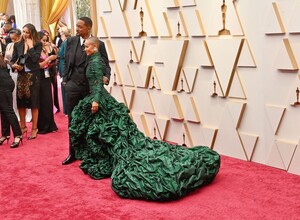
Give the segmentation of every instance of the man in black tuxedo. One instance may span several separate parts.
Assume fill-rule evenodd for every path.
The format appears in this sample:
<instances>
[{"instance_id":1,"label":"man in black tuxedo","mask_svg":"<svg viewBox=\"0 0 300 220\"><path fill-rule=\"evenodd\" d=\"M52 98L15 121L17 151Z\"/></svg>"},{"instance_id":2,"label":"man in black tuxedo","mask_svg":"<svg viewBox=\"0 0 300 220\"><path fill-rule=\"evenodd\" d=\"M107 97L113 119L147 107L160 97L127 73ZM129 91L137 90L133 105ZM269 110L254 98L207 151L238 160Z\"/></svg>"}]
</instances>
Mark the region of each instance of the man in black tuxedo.
<instances>
[{"instance_id":1,"label":"man in black tuxedo","mask_svg":"<svg viewBox=\"0 0 300 220\"><path fill-rule=\"evenodd\" d=\"M71 115L74 108L79 102L82 99L88 94L89 90L89 86L86 77L85 72L87 64L87 56L84 50L84 41L91 36L92 20L87 17L82 17L77 20L76 27L76 36L68 38L67 40L65 52L65 66L63 74L63 80L62 85L65 86L66 96L67 101L68 119L69 127L72 118ZM99 59L103 59L106 64L103 71L104 73L103 81L106 86L109 82L110 76L110 69L108 57L105 45L100 39L100 45L98 49L100 53ZM70 164L76 160L74 149L72 147L69 139L69 156L61 163L64 165Z\"/></svg>"},{"instance_id":2,"label":"man in black tuxedo","mask_svg":"<svg viewBox=\"0 0 300 220\"><path fill-rule=\"evenodd\" d=\"M56 48L60 48L61 45L63 41L62 40L59 32L59 28L58 27L57 34L54 38L53 43L58 47Z\"/></svg>"}]
</instances>

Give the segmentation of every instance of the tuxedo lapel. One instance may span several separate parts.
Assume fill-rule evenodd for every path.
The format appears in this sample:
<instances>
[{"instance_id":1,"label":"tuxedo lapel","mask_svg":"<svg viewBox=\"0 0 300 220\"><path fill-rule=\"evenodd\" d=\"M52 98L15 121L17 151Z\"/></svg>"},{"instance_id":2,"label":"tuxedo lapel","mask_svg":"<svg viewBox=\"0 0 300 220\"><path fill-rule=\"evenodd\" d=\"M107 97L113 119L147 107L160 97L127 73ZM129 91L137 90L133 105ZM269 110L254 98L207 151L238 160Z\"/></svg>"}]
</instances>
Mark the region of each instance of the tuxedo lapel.
<instances>
[{"instance_id":1,"label":"tuxedo lapel","mask_svg":"<svg viewBox=\"0 0 300 220\"><path fill-rule=\"evenodd\" d=\"M87 58L86 54L84 50L84 46L80 45L80 47L76 47L79 49L80 49L80 50L82 54L82 56L80 60L79 65L80 65L85 62L86 62L86 58Z\"/></svg>"},{"instance_id":2,"label":"tuxedo lapel","mask_svg":"<svg viewBox=\"0 0 300 220\"><path fill-rule=\"evenodd\" d=\"M76 49L78 48L78 44L80 44L80 38L78 37L76 37L72 43L72 45L70 49L70 53L71 53L73 58L72 61L71 65L73 66L75 64L76 60Z\"/></svg>"}]
</instances>

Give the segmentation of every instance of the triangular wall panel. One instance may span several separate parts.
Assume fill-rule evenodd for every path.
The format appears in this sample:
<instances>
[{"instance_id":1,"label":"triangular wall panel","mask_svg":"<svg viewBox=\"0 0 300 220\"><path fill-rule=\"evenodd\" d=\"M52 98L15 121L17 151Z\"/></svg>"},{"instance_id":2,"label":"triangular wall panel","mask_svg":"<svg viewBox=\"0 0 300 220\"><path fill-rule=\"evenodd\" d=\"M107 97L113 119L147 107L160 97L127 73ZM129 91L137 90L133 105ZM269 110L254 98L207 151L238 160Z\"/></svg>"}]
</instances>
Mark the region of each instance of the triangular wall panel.
<instances>
[{"instance_id":1,"label":"triangular wall panel","mask_svg":"<svg viewBox=\"0 0 300 220\"><path fill-rule=\"evenodd\" d=\"M238 129L240 126L241 121L244 113L244 111L246 107L246 103L238 102L232 102L232 101L227 103L227 107L229 111L231 118L236 129Z\"/></svg>"},{"instance_id":2,"label":"triangular wall panel","mask_svg":"<svg viewBox=\"0 0 300 220\"><path fill-rule=\"evenodd\" d=\"M170 120L167 118L162 118L158 117L155 119L159 134L161 138L161 140L165 140L166 135L169 127Z\"/></svg>"},{"instance_id":3,"label":"triangular wall panel","mask_svg":"<svg viewBox=\"0 0 300 220\"><path fill-rule=\"evenodd\" d=\"M208 47L214 66L215 70L222 93L223 96L228 96L231 85L240 55L242 47L243 47L244 39L218 39L214 40L206 40Z\"/></svg>"},{"instance_id":4,"label":"triangular wall panel","mask_svg":"<svg viewBox=\"0 0 300 220\"><path fill-rule=\"evenodd\" d=\"M293 156L296 148L298 146L294 143L287 142L285 141L277 140L277 144L278 150L281 156L283 163L285 167L285 170L288 170Z\"/></svg>"},{"instance_id":5,"label":"triangular wall panel","mask_svg":"<svg viewBox=\"0 0 300 220\"><path fill-rule=\"evenodd\" d=\"M287 30L289 30L289 32L295 34L299 34L300 32L300 17L299 13L300 9L300 1L295 1L295 3L293 7L293 12L292 10L291 16L289 20L288 26Z\"/></svg>"},{"instance_id":6,"label":"triangular wall panel","mask_svg":"<svg viewBox=\"0 0 300 220\"><path fill-rule=\"evenodd\" d=\"M278 152L278 148L276 142L277 141L275 141L271 148L268 159L267 158L266 164L270 166L285 170L285 166L283 162L279 151Z\"/></svg>"},{"instance_id":7,"label":"triangular wall panel","mask_svg":"<svg viewBox=\"0 0 300 220\"><path fill-rule=\"evenodd\" d=\"M279 128L283 117L286 110L286 108L285 107L270 105L266 105L266 111L268 120L270 124L272 130L274 134L277 134Z\"/></svg>"},{"instance_id":8,"label":"triangular wall panel","mask_svg":"<svg viewBox=\"0 0 300 220\"><path fill-rule=\"evenodd\" d=\"M122 74L122 78L125 86L129 86L134 87L134 85L135 87L133 78L132 76L131 67L128 63L127 68L128 71L123 73Z\"/></svg>"},{"instance_id":9,"label":"triangular wall panel","mask_svg":"<svg viewBox=\"0 0 300 220\"><path fill-rule=\"evenodd\" d=\"M173 119L182 121L183 119L184 121L184 116L182 108L179 100L177 95L172 95L172 101L170 111L170 117Z\"/></svg>"},{"instance_id":10,"label":"triangular wall panel","mask_svg":"<svg viewBox=\"0 0 300 220\"><path fill-rule=\"evenodd\" d=\"M141 113L132 112L131 114L133 118L133 119L137 126L139 130L143 132L146 136L151 137L151 133L150 132L149 127L145 118L145 115Z\"/></svg>"},{"instance_id":11,"label":"triangular wall panel","mask_svg":"<svg viewBox=\"0 0 300 220\"><path fill-rule=\"evenodd\" d=\"M198 68L187 67L182 69L183 73L183 75L185 78L185 80L187 84L188 93L189 93L193 92L197 76L198 72Z\"/></svg>"},{"instance_id":12,"label":"triangular wall panel","mask_svg":"<svg viewBox=\"0 0 300 220\"><path fill-rule=\"evenodd\" d=\"M250 161L251 161L252 157L254 151L258 140L258 136L253 134L249 134L244 132L239 132L240 139L247 157L247 160Z\"/></svg>"},{"instance_id":13,"label":"triangular wall panel","mask_svg":"<svg viewBox=\"0 0 300 220\"><path fill-rule=\"evenodd\" d=\"M278 4L279 3L273 2L272 5L269 5L269 10L268 10L266 18L267 18L265 27L263 28L267 31L264 32L267 34L281 34L285 33L285 29L281 16Z\"/></svg>"},{"instance_id":14,"label":"triangular wall panel","mask_svg":"<svg viewBox=\"0 0 300 220\"><path fill-rule=\"evenodd\" d=\"M195 37L203 37L205 36L205 32L201 17L199 10L195 10L195 8L191 7L190 9L186 9L182 12L184 19L185 17L185 22L189 35Z\"/></svg>"},{"instance_id":15,"label":"triangular wall panel","mask_svg":"<svg viewBox=\"0 0 300 220\"><path fill-rule=\"evenodd\" d=\"M300 144L300 139L295 150L295 152L293 156L289 167L288 172L291 173L295 174L300 175L300 146L299 148Z\"/></svg>"},{"instance_id":16,"label":"triangular wall panel","mask_svg":"<svg viewBox=\"0 0 300 220\"><path fill-rule=\"evenodd\" d=\"M247 39L245 39L245 42L242 49L240 57L238 63L238 67L256 67L256 63L251 49L249 43Z\"/></svg>"},{"instance_id":17,"label":"triangular wall panel","mask_svg":"<svg viewBox=\"0 0 300 220\"><path fill-rule=\"evenodd\" d=\"M218 134L215 142L214 149L215 150L222 155L225 155L244 160L248 160L243 147L241 143L239 135L238 136L237 126L241 113L238 113L242 111L242 107L240 106L236 106L236 107L229 110L230 108L228 106L224 111L221 121L218 128ZM234 112L238 114L236 116L232 116L232 113L233 109L236 109ZM236 110L241 109L238 111Z\"/></svg>"},{"instance_id":18,"label":"triangular wall panel","mask_svg":"<svg viewBox=\"0 0 300 220\"><path fill-rule=\"evenodd\" d=\"M145 98L148 100L144 100L144 105L145 113L151 114L155 114L155 111L152 99L151 94L150 92L147 92L147 96Z\"/></svg>"},{"instance_id":19,"label":"triangular wall panel","mask_svg":"<svg viewBox=\"0 0 300 220\"><path fill-rule=\"evenodd\" d=\"M246 99L246 95L241 81L239 75L237 71L236 71L234 75L232 83L228 97L229 96L230 98L245 99Z\"/></svg>"},{"instance_id":20,"label":"triangular wall panel","mask_svg":"<svg viewBox=\"0 0 300 220\"><path fill-rule=\"evenodd\" d=\"M190 101L186 106L185 116L185 120L190 121L188 122L200 123L200 115L195 101L193 97L190 97Z\"/></svg>"},{"instance_id":21,"label":"triangular wall panel","mask_svg":"<svg viewBox=\"0 0 300 220\"><path fill-rule=\"evenodd\" d=\"M124 97L126 102L125 102L127 107L130 109L132 108L133 101L134 99L135 89L133 88L128 87L124 87L123 90Z\"/></svg>"},{"instance_id":22,"label":"triangular wall panel","mask_svg":"<svg viewBox=\"0 0 300 220\"><path fill-rule=\"evenodd\" d=\"M291 45L289 39L285 38L284 40L283 38L283 42L278 53L276 61L276 68L280 70L298 70L299 68L296 58Z\"/></svg>"}]
</instances>

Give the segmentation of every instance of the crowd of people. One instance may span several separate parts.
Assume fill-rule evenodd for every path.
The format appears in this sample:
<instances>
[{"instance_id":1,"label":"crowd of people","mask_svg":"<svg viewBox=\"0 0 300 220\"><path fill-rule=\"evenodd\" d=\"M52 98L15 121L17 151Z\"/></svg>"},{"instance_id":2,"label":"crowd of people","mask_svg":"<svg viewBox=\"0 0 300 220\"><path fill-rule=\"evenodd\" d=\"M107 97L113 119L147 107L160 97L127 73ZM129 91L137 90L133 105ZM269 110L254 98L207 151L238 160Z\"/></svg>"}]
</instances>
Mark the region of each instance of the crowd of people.
<instances>
[{"instance_id":1,"label":"crowd of people","mask_svg":"<svg viewBox=\"0 0 300 220\"><path fill-rule=\"evenodd\" d=\"M62 78L64 53L60 47L65 40L70 36L70 30L66 27L59 27L57 30L57 35L52 43L49 33L45 30L38 31L34 25L29 23L23 26L22 30L17 27L16 20L14 15L9 16L4 13L0 13L0 41L1 45L0 49L1 69L2 72L8 72L8 74L0 75L1 85L0 91L3 98L0 103L1 119L1 129L2 135L0 138L0 145L10 140L10 131L13 130L14 139L10 147L15 148L19 146L25 136L30 140L35 139L38 134L45 134L51 132L56 132L58 128L55 122L54 113L60 112L58 92L58 82L57 77L59 74ZM66 99L63 91L63 112L67 117ZM30 135L27 137L28 130L27 125L28 121L32 123Z\"/></svg>"},{"instance_id":2,"label":"crowd of people","mask_svg":"<svg viewBox=\"0 0 300 220\"><path fill-rule=\"evenodd\" d=\"M205 146L196 146L192 148L187 148L180 145L174 145L147 137L139 130L129 114L129 109L110 95L104 86L109 84L111 71L108 56L104 42L91 35L93 22L88 16L77 19L76 28L76 36L70 36L69 30L63 27L59 29L59 35L51 42L49 34L44 29L38 32L33 24L28 23L22 27L22 31L13 27L1 41L2 55L0 59L0 105L2 130L1 145L10 138L10 125L14 135L14 141L11 145L12 148L18 147L23 137L27 134L26 117L27 109L31 109L31 132L28 140L36 139L38 133L54 132L58 130L54 118L54 107L59 111L57 92L57 73L62 79L63 110L68 116L69 154L61 165L70 164L77 160L82 160L80 167L84 173L95 179L111 178L112 189L122 198L141 199L159 201L172 200L184 196L195 189L212 182L219 170L220 164L220 157L218 153ZM10 75L17 74L15 98L12 96L14 81ZM13 108L13 99L16 99L19 119ZM12 40L12 44L7 43L8 37Z\"/></svg>"}]
</instances>

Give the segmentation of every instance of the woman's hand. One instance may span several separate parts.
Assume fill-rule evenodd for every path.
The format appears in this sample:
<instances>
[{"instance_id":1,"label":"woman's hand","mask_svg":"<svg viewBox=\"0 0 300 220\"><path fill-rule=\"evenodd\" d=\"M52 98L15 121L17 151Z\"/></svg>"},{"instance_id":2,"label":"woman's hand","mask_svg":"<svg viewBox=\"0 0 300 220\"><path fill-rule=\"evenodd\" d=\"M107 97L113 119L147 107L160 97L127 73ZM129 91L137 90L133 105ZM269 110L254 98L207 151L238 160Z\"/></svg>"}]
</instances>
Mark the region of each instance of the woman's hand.
<instances>
[{"instance_id":1,"label":"woman's hand","mask_svg":"<svg viewBox=\"0 0 300 220\"><path fill-rule=\"evenodd\" d=\"M12 68L18 70L16 71L21 71L23 68L23 66L19 65L16 63L11 66Z\"/></svg>"},{"instance_id":2,"label":"woman's hand","mask_svg":"<svg viewBox=\"0 0 300 220\"><path fill-rule=\"evenodd\" d=\"M47 59L49 63L57 59L57 55L50 55Z\"/></svg>"},{"instance_id":3,"label":"woman's hand","mask_svg":"<svg viewBox=\"0 0 300 220\"><path fill-rule=\"evenodd\" d=\"M5 57L4 56L4 60L6 64L9 64L10 60Z\"/></svg>"},{"instance_id":4,"label":"woman's hand","mask_svg":"<svg viewBox=\"0 0 300 220\"><path fill-rule=\"evenodd\" d=\"M109 80L108 77L104 76L103 77L103 82L106 86L107 85L109 84Z\"/></svg>"},{"instance_id":5,"label":"woman's hand","mask_svg":"<svg viewBox=\"0 0 300 220\"><path fill-rule=\"evenodd\" d=\"M92 109L91 107L92 113L96 113L98 111L99 105L98 103L94 101L92 104Z\"/></svg>"}]
</instances>

